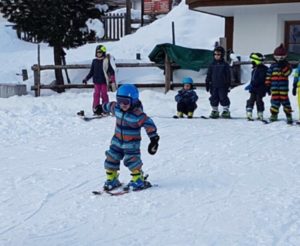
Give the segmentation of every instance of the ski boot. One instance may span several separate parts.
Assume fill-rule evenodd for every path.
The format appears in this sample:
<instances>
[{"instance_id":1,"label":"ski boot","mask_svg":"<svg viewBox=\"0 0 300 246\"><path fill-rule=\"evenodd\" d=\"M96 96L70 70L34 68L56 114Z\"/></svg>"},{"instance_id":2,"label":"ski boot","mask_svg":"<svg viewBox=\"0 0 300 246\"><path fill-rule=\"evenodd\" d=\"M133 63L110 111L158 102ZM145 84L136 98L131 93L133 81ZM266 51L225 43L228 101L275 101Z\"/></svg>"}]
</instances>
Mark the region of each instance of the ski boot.
<instances>
[{"instance_id":1,"label":"ski boot","mask_svg":"<svg viewBox=\"0 0 300 246\"><path fill-rule=\"evenodd\" d=\"M178 111L177 114L178 118L183 118L183 112Z\"/></svg>"},{"instance_id":2,"label":"ski boot","mask_svg":"<svg viewBox=\"0 0 300 246\"><path fill-rule=\"evenodd\" d=\"M102 106L101 105L97 105L97 106L93 108L93 112L94 114L92 115L97 116L101 116L103 112Z\"/></svg>"},{"instance_id":3,"label":"ski boot","mask_svg":"<svg viewBox=\"0 0 300 246\"><path fill-rule=\"evenodd\" d=\"M189 119L193 118L193 112L188 112L188 117Z\"/></svg>"},{"instance_id":4,"label":"ski boot","mask_svg":"<svg viewBox=\"0 0 300 246\"><path fill-rule=\"evenodd\" d=\"M134 191L145 189L151 187L151 183L146 180L148 176L143 177L143 171L141 170L133 170L131 174L132 178L130 182L124 187L124 190L127 191L131 189Z\"/></svg>"},{"instance_id":5,"label":"ski boot","mask_svg":"<svg viewBox=\"0 0 300 246\"><path fill-rule=\"evenodd\" d=\"M265 120L263 118L263 112L257 112L257 119L261 121Z\"/></svg>"},{"instance_id":6,"label":"ski boot","mask_svg":"<svg viewBox=\"0 0 300 246\"><path fill-rule=\"evenodd\" d=\"M106 180L104 185L103 188L106 191L110 191L121 186L122 185L118 179L119 174L118 173L116 170L106 170L107 180Z\"/></svg>"},{"instance_id":7,"label":"ski boot","mask_svg":"<svg viewBox=\"0 0 300 246\"><path fill-rule=\"evenodd\" d=\"M212 110L212 111L209 117L213 119L215 119L219 118L219 111Z\"/></svg>"},{"instance_id":8,"label":"ski boot","mask_svg":"<svg viewBox=\"0 0 300 246\"><path fill-rule=\"evenodd\" d=\"M224 110L221 115L222 118L226 118L227 119L231 118L230 112L227 110L226 111Z\"/></svg>"},{"instance_id":9,"label":"ski boot","mask_svg":"<svg viewBox=\"0 0 300 246\"><path fill-rule=\"evenodd\" d=\"M247 118L249 121L253 121L252 111L247 111L246 114Z\"/></svg>"},{"instance_id":10,"label":"ski boot","mask_svg":"<svg viewBox=\"0 0 300 246\"><path fill-rule=\"evenodd\" d=\"M269 119L271 122L277 121L278 119L278 114L276 114L272 113Z\"/></svg>"},{"instance_id":11,"label":"ski boot","mask_svg":"<svg viewBox=\"0 0 300 246\"><path fill-rule=\"evenodd\" d=\"M178 119L179 118L183 118L183 112L178 111L176 116L175 114L173 117L173 118Z\"/></svg>"},{"instance_id":12,"label":"ski boot","mask_svg":"<svg viewBox=\"0 0 300 246\"><path fill-rule=\"evenodd\" d=\"M287 119L287 124L292 125L293 123L292 115L291 114L287 114L289 115L286 115Z\"/></svg>"},{"instance_id":13,"label":"ski boot","mask_svg":"<svg viewBox=\"0 0 300 246\"><path fill-rule=\"evenodd\" d=\"M82 110L76 113L78 114L76 115L84 117L85 115L84 110Z\"/></svg>"}]
</instances>

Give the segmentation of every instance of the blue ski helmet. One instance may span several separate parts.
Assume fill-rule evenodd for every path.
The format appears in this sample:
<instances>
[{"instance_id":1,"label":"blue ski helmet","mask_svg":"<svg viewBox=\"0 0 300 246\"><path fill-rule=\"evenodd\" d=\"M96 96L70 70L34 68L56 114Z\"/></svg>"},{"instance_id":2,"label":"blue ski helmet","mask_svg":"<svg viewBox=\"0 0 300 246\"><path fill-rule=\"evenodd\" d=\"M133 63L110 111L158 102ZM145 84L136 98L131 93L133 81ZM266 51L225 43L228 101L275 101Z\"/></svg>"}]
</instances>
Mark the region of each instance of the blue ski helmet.
<instances>
[{"instance_id":1,"label":"blue ski helmet","mask_svg":"<svg viewBox=\"0 0 300 246\"><path fill-rule=\"evenodd\" d=\"M193 79L190 77L185 77L182 79L182 83L185 84L191 84L192 86L193 82Z\"/></svg>"},{"instance_id":2,"label":"blue ski helmet","mask_svg":"<svg viewBox=\"0 0 300 246\"><path fill-rule=\"evenodd\" d=\"M133 104L137 102L139 99L139 94L138 90L135 85L129 84L124 84L120 86L117 91L117 97L126 97L131 99L131 103Z\"/></svg>"}]
</instances>

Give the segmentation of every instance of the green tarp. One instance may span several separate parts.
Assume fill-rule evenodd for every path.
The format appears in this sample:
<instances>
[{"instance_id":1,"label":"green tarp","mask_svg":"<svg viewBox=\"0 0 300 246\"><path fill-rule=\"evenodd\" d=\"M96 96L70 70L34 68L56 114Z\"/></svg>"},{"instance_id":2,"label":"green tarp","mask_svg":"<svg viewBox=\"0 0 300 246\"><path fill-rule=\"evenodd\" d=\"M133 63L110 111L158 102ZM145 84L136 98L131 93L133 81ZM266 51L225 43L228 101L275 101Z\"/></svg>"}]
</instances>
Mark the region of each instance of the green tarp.
<instances>
[{"instance_id":1,"label":"green tarp","mask_svg":"<svg viewBox=\"0 0 300 246\"><path fill-rule=\"evenodd\" d=\"M196 49L188 48L167 43L161 44L155 46L155 47L148 56L151 61L157 64L164 64L165 60L165 53L169 57L170 61L180 66L180 68L198 71L202 68L207 68L209 64L213 61L213 51L204 49Z\"/></svg>"}]
</instances>

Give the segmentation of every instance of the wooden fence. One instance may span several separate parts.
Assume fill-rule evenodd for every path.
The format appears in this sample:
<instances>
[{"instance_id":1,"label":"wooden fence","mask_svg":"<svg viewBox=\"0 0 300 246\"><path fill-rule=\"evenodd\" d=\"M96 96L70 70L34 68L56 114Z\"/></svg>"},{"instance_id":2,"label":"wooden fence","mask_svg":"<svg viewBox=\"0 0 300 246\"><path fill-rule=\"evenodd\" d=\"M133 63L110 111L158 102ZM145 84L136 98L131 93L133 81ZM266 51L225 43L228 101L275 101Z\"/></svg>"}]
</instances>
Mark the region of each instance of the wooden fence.
<instances>
[{"instance_id":1,"label":"wooden fence","mask_svg":"<svg viewBox=\"0 0 300 246\"><path fill-rule=\"evenodd\" d=\"M41 81L41 71L45 70L64 69L90 69L91 65L90 64L62 65L42 65L36 64L31 67L34 74L34 84L31 88L31 90L35 91L35 96L37 97L41 95L41 89L52 89L54 90L59 88L66 89L73 89L92 88L95 86L92 84L73 83L64 85L42 84ZM165 67L165 83L163 84L152 83L146 84L136 84L137 87L151 88L158 87L164 87L166 92L167 92L174 87L181 86L181 83L172 83L173 71L174 68L179 68L179 66L175 64L170 63L167 58L164 64L160 65L153 63L116 63L116 67L122 68L135 67L161 67L161 68ZM205 83L195 83L196 86L203 86Z\"/></svg>"},{"instance_id":2,"label":"wooden fence","mask_svg":"<svg viewBox=\"0 0 300 246\"><path fill-rule=\"evenodd\" d=\"M103 23L104 31L104 36L98 41L116 41L120 39L122 37L128 34L129 34L125 25L126 25L126 14L113 14L109 13L111 14L105 14L107 15L101 17L101 22ZM16 32L19 39L23 40L28 42L37 43L36 37L28 32L24 32L24 31L20 29L16 29ZM91 40L89 41L95 42L95 39ZM9 26L14 26L12 25L6 25Z\"/></svg>"},{"instance_id":3,"label":"wooden fence","mask_svg":"<svg viewBox=\"0 0 300 246\"><path fill-rule=\"evenodd\" d=\"M126 30L127 30L125 24L126 26L126 14L106 14L106 15L102 17L103 24L104 28L104 36L102 39L106 41L114 41L119 40L119 39L127 34L128 34Z\"/></svg>"}]
</instances>

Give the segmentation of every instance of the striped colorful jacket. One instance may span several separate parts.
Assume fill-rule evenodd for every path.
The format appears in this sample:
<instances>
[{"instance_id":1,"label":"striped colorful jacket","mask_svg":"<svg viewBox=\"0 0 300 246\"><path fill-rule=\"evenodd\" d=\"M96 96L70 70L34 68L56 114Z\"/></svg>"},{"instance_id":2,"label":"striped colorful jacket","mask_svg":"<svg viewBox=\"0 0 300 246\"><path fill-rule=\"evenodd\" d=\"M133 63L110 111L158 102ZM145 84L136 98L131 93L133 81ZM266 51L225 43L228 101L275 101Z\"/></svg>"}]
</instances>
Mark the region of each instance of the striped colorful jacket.
<instances>
[{"instance_id":1,"label":"striped colorful jacket","mask_svg":"<svg viewBox=\"0 0 300 246\"><path fill-rule=\"evenodd\" d=\"M265 83L268 88L270 88L272 95L272 99L275 100L277 99L284 100L288 98L289 85L289 81L288 77L291 73L292 72L292 68L290 64L286 61L284 61L280 63L275 63L271 65L267 71Z\"/></svg>"},{"instance_id":2,"label":"striped colorful jacket","mask_svg":"<svg viewBox=\"0 0 300 246\"><path fill-rule=\"evenodd\" d=\"M134 108L128 111L123 112L120 107L116 102L110 102L102 105L103 111L106 113L112 113L116 118L116 123L115 132L112 141L112 143L124 148L139 148L141 139L141 127L144 127L149 138L157 136L157 129L152 119L143 112L143 108L141 103L139 101Z\"/></svg>"}]
</instances>

